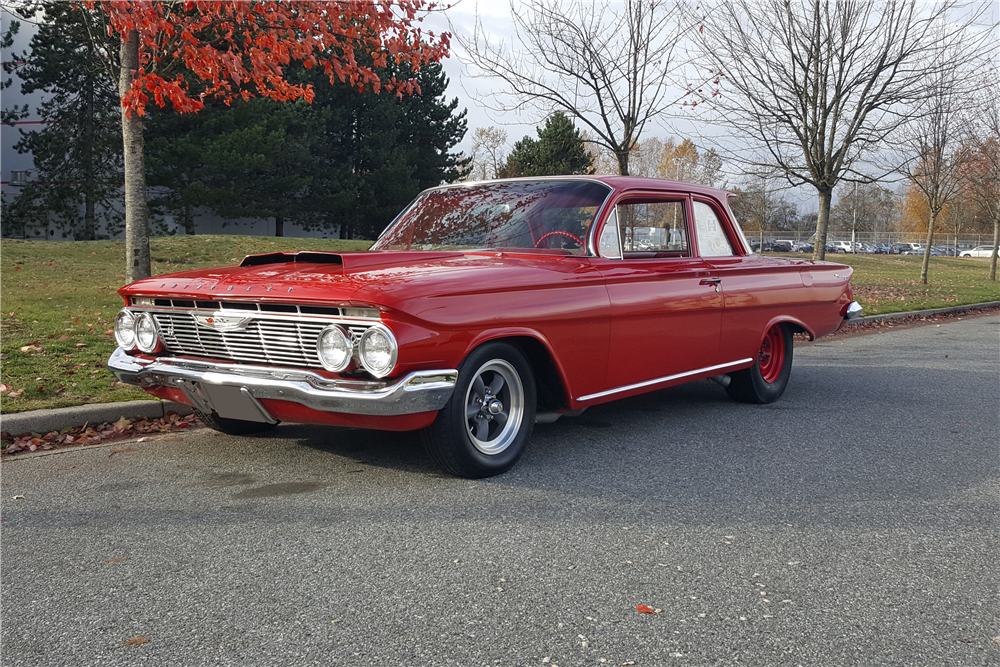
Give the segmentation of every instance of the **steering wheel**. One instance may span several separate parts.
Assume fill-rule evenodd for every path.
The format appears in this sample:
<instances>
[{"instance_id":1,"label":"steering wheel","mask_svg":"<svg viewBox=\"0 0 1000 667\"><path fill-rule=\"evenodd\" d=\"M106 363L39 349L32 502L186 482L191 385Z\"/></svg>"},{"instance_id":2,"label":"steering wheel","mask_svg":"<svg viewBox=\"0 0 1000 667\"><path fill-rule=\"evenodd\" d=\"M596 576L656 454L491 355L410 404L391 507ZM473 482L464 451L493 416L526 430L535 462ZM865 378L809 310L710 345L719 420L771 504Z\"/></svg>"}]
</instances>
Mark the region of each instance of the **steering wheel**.
<instances>
[{"instance_id":1,"label":"steering wheel","mask_svg":"<svg viewBox=\"0 0 1000 667\"><path fill-rule=\"evenodd\" d=\"M556 230L557 231L552 231L545 234L539 238L534 247L539 248L541 243L550 236L559 235L566 236L572 240L581 248L583 248L584 244L580 238L566 231Z\"/></svg>"}]
</instances>

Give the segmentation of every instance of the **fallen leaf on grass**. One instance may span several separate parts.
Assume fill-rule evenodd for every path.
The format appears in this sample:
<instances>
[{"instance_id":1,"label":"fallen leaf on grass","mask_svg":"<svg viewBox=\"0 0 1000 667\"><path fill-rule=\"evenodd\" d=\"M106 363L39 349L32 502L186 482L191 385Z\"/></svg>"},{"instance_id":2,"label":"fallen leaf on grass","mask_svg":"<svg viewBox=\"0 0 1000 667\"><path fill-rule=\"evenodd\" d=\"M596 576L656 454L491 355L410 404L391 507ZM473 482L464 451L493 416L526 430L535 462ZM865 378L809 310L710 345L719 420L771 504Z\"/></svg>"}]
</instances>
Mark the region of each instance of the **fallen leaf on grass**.
<instances>
[{"instance_id":1,"label":"fallen leaf on grass","mask_svg":"<svg viewBox=\"0 0 1000 667\"><path fill-rule=\"evenodd\" d=\"M149 641L146 637L140 636L136 636L124 642L121 646L131 646L140 645L148 642Z\"/></svg>"},{"instance_id":2,"label":"fallen leaf on grass","mask_svg":"<svg viewBox=\"0 0 1000 667\"><path fill-rule=\"evenodd\" d=\"M105 562L108 563L116 563L125 562L127 559L127 557L121 557L119 558L115 558L106 560Z\"/></svg>"},{"instance_id":3,"label":"fallen leaf on grass","mask_svg":"<svg viewBox=\"0 0 1000 667\"><path fill-rule=\"evenodd\" d=\"M636 608L639 613L646 614L656 614L657 611L644 604L639 604Z\"/></svg>"}]
</instances>

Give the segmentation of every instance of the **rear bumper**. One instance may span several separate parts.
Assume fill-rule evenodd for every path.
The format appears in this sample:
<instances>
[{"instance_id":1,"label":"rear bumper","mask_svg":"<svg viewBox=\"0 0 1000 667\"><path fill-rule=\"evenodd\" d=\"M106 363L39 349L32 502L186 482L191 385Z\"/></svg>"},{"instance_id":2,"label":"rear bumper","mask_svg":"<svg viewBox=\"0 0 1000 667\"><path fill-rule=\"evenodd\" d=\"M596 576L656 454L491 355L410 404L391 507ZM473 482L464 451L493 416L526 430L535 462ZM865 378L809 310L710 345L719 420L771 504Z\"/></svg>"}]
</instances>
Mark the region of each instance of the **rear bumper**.
<instances>
[{"instance_id":1,"label":"rear bumper","mask_svg":"<svg viewBox=\"0 0 1000 667\"><path fill-rule=\"evenodd\" d=\"M204 391L204 385L237 388L256 405L263 399L293 402L317 411L376 416L394 416L436 411L443 408L452 395L458 376L457 370L436 370L415 372L395 381L332 380L307 370L217 363L169 357L148 359L128 355L122 348L117 348L108 361L108 367L120 381L145 388L165 387L180 389L198 409L212 410L211 391ZM248 416L255 421L268 421L265 409L263 415Z\"/></svg>"}]
</instances>

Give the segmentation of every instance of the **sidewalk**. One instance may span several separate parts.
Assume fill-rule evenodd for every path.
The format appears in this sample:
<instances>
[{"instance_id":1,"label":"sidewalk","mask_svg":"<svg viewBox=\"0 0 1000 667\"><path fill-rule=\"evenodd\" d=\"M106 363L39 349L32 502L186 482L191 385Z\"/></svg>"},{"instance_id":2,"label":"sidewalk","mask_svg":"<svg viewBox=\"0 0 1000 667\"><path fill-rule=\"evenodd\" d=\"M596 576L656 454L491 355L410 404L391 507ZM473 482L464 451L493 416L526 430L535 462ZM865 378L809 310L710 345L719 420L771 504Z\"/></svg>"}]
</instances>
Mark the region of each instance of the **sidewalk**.
<instances>
[{"instance_id":1,"label":"sidewalk","mask_svg":"<svg viewBox=\"0 0 1000 667\"><path fill-rule=\"evenodd\" d=\"M16 435L32 432L43 433L60 430L65 427L116 421L122 417L132 420L142 416L148 419L160 419L167 411L173 411L183 416L193 411L189 405L155 400L142 400L125 402L87 405L31 411L0 416L0 430ZM989 308L1000 307L1000 301L935 309L861 317L851 321L847 326L858 326L875 322L913 317L927 317L945 314L953 314Z\"/></svg>"}]
</instances>

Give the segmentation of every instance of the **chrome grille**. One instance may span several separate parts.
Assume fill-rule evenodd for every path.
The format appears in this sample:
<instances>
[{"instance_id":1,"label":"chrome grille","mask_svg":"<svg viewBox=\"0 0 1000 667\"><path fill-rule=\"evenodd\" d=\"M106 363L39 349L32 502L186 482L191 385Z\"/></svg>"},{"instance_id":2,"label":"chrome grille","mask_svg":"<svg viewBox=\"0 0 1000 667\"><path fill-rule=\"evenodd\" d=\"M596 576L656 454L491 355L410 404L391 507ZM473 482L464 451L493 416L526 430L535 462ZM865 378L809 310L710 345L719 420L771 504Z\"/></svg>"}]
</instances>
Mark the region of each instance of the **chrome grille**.
<instances>
[{"instance_id":1,"label":"chrome grille","mask_svg":"<svg viewBox=\"0 0 1000 667\"><path fill-rule=\"evenodd\" d=\"M311 319L287 317L253 317L244 330L222 331L198 324L192 313L174 311L170 312L152 312L163 343L171 353L253 363L264 363L286 366L321 367L316 350L316 342L321 331L330 324L340 324L350 331L355 344L369 326L330 319Z\"/></svg>"}]
</instances>

